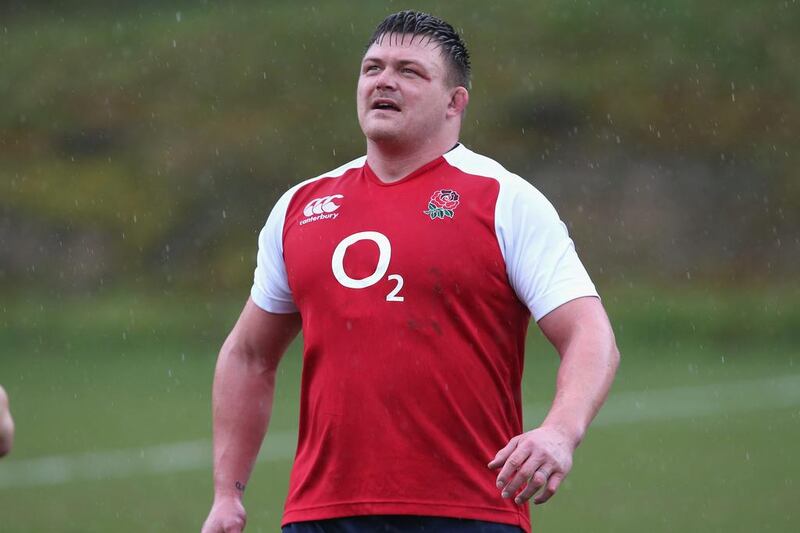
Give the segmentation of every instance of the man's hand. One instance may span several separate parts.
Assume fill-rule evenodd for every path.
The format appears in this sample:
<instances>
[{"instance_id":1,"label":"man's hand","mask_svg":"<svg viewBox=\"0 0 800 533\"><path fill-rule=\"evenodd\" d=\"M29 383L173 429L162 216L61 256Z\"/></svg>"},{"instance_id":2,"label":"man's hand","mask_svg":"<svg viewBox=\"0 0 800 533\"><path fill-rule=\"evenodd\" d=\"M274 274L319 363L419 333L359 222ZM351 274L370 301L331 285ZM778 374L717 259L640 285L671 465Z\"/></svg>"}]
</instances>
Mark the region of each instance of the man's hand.
<instances>
[{"instance_id":1,"label":"man's hand","mask_svg":"<svg viewBox=\"0 0 800 533\"><path fill-rule=\"evenodd\" d=\"M533 500L535 504L544 503L552 497L572 467L572 457L578 442L568 438L562 433L551 427L541 427L512 438L506 446L502 448L488 465L490 469L501 469L497 478L497 486L503 498L511 498L525 485L525 489L516 496L515 503L523 504L544 486L544 490Z\"/></svg>"},{"instance_id":2,"label":"man's hand","mask_svg":"<svg viewBox=\"0 0 800 533\"><path fill-rule=\"evenodd\" d=\"M241 533L244 529L246 521L246 513L240 499L236 498L227 498L222 500L215 500L210 512L202 528L201 533Z\"/></svg>"},{"instance_id":3,"label":"man's hand","mask_svg":"<svg viewBox=\"0 0 800 533\"><path fill-rule=\"evenodd\" d=\"M0 457L2 457L10 452L11 450L14 438L14 423L10 413L8 396L2 386L0 386Z\"/></svg>"}]
</instances>

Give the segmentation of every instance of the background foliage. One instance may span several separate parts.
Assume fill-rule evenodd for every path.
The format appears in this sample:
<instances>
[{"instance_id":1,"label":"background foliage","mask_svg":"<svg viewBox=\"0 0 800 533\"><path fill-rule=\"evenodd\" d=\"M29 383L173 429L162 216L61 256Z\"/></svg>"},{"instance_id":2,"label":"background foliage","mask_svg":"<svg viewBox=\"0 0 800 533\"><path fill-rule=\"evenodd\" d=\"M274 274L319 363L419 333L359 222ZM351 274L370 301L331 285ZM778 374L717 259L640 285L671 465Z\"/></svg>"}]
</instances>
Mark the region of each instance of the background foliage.
<instances>
[{"instance_id":1,"label":"background foliage","mask_svg":"<svg viewBox=\"0 0 800 533\"><path fill-rule=\"evenodd\" d=\"M68 8L52 2L7 2L0 10L0 281L80 287L137 279L160 285L245 286L250 279L256 234L277 195L292 184L360 155L365 147L355 119L354 89L358 62L371 28L387 13L408 6L393 2L271 2L83 2ZM649 2L560 0L545 2L432 2L419 5L449 19L462 30L473 54L474 84L463 140L475 149L495 157L545 191L569 222L585 257L599 278L651 277L675 281L692 275L727 282L794 278L800 251L800 182L798 174L800 72L798 68L800 11L796 2L694 1Z\"/></svg>"}]
</instances>

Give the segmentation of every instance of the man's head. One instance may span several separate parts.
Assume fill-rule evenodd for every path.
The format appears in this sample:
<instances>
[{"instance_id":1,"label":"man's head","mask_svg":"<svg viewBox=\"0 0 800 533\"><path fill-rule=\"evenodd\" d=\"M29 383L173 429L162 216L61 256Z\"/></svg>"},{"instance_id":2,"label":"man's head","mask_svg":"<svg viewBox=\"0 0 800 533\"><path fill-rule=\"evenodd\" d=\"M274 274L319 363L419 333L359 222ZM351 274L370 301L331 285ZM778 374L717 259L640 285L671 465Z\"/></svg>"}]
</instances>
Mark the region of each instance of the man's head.
<instances>
[{"instance_id":1,"label":"man's head","mask_svg":"<svg viewBox=\"0 0 800 533\"><path fill-rule=\"evenodd\" d=\"M461 37L450 24L434 16L424 13L412 11L401 11L401 12L390 15L380 23L367 44L367 50L374 44L381 41L388 35L424 38L437 46L449 68L449 81L452 86L461 86L470 90L471 78L471 67L469 53Z\"/></svg>"},{"instance_id":2,"label":"man's head","mask_svg":"<svg viewBox=\"0 0 800 533\"><path fill-rule=\"evenodd\" d=\"M451 25L431 15L410 11L404 11L389 16L378 25L369 42L362 62L357 91L358 115L362 130L369 141L386 145L411 146L415 143L430 142L453 138L453 143L458 137L462 114L468 102L468 87L470 83L470 68L469 55L463 42Z\"/></svg>"}]
</instances>

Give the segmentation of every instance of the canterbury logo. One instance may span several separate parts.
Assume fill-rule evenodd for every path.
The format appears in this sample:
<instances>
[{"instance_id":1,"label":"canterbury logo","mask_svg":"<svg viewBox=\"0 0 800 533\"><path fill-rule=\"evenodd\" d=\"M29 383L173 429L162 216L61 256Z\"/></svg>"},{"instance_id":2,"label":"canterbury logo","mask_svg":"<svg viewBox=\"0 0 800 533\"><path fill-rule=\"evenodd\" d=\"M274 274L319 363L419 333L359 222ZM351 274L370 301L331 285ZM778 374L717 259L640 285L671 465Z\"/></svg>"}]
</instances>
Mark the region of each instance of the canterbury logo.
<instances>
[{"instance_id":1,"label":"canterbury logo","mask_svg":"<svg viewBox=\"0 0 800 533\"><path fill-rule=\"evenodd\" d=\"M340 194L333 195L315 199L309 202L304 208L303 212L306 217L310 217L327 213L331 213L338 209L340 206L333 201L344 197Z\"/></svg>"}]
</instances>

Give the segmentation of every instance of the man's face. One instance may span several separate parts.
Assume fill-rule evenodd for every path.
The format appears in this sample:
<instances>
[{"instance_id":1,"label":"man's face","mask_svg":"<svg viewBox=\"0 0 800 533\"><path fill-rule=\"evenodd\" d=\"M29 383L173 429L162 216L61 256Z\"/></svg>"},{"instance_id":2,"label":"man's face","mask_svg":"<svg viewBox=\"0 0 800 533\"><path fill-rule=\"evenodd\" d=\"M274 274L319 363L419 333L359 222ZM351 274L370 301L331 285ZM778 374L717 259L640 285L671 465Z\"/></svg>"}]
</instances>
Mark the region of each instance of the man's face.
<instances>
[{"instance_id":1,"label":"man's face","mask_svg":"<svg viewBox=\"0 0 800 533\"><path fill-rule=\"evenodd\" d=\"M357 91L357 109L360 126L366 137L374 142L406 146L423 143L437 135L444 127L448 107L455 89L448 81L448 71L445 60L436 43L423 36L413 36L409 34L387 34L368 49L362 62Z\"/></svg>"}]
</instances>

